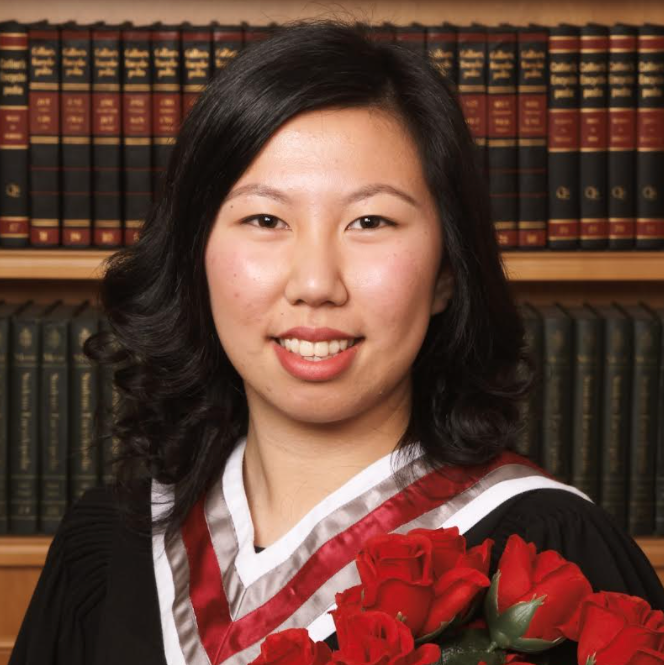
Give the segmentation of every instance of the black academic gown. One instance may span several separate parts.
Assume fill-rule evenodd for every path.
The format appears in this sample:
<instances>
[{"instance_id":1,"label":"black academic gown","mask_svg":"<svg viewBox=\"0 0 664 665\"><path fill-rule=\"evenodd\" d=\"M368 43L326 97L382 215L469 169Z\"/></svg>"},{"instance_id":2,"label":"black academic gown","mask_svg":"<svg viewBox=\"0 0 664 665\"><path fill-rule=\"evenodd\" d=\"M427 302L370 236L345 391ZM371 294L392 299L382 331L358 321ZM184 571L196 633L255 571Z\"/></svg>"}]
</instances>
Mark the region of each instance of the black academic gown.
<instances>
[{"instance_id":1,"label":"black academic gown","mask_svg":"<svg viewBox=\"0 0 664 665\"><path fill-rule=\"evenodd\" d=\"M162 640L159 606L153 564L151 539L131 533L119 518L110 491L96 488L87 492L68 512L53 540L46 562L21 628L9 665L166 665ZM664 589L647 558L634 541L599 507L574 494L557 489L535 489L510 498L465 533L469 547L480 544L487 538L495 539L490 576L494 571L507 539L514 532L541 549L554 549L580 566L595 590L622 592L643 597L656 609L664 610ZM574 646L569 643L556 648L553 664L576 665Z\"/></svg>"}]
</instances>

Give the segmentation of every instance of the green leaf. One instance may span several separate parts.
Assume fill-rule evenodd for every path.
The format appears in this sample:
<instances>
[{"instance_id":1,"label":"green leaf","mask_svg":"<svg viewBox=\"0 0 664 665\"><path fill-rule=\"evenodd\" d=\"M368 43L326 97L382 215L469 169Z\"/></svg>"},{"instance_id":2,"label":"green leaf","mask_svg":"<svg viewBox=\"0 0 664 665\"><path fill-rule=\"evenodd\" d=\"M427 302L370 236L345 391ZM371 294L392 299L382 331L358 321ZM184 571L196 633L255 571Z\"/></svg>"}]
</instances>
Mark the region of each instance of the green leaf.
<instances>
[{"instance_id":1,"label":"green leaf","mask_svg":"<svg viewBox=\"0 0 664 665\"><path fill-rule=\"evenodd\" d=\"M486 651L492 643L487 631L479 629L459 630L457 635L451 639L446 639L441 645L441 659L438 665L477 665L481 660L489 665L503 665L505 658L505 652L498 650L492 652Z\"/></svg>"},{"instance_id":2,"label":"green leaf","mask_svg":"<svg viewBox=\"0 0 664 665\"><path fill-rule=\"evenodd\" d=\"M595 655L597 654L593 654L589 656L588 657L585 665L595 665L596 660Z\"/></svg>"}]
</instances>

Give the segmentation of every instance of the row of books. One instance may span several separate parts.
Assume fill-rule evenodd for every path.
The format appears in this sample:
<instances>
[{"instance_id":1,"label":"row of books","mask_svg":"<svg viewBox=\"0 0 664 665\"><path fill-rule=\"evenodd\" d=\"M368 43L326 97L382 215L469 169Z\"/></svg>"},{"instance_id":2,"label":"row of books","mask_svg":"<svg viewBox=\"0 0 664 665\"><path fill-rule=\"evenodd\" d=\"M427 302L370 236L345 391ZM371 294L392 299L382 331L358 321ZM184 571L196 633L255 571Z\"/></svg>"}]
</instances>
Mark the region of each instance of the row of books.
<instances>
[{"instance_id":1,"label":"row of books","mask_svg":"<svg viewBox=\"0 0 664 665\"><path fill-rule=\"evenodd\" d=\"M537 462L557 478L583 490L634 535L664 535L664 307L654 310L643 304L533 305L526 302L520 305L530 347L536 362L538 379L530 399L523 404L524 426L516 445L516 450ZM80 350L88 335L107 326L105 317L87 301L75 306L59 302L44 305L29 303L0 305L0 533L53 533L67 507L87 488L113 480L111 457L116 443L110 433L112 406L116 397L109 368L92 366Z\"/></svg>"},{"instance_id":2,"label":"row of books","mask_svg":"<svg viewBox=\"0 0 664 665\"><path fill-rule=\"evenodd\" d=\"M503 249L600 250L656 250L664 247L664 25L511 26L397 25L387 23L370 27L372 38L399 44L430 57L454 84L487 174L498 241ZM0 247L114 247L135 242L146 214L156 196L181 121L211 77L242 49L270 36L276 25L161 25L137 26L128 21L120 25L5 21L0 28Z\"/></svg>"}]
</instances>

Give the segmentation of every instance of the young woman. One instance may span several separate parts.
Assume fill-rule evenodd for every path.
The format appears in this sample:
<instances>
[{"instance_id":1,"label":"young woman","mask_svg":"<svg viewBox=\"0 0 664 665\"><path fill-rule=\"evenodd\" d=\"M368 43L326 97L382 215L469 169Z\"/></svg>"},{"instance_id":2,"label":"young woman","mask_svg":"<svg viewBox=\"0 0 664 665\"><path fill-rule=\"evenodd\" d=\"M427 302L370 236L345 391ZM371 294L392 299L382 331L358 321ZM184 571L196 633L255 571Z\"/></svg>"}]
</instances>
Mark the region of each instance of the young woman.
<instances>
[{"instance_id":1,"label":"young woman","mask_svg":"<svg viewBox=\"0 0 664 665\"><path fill-rule=\"evenodd\" d=\"M449 83L424 57L396 46L374 42L361 27L311 20L278 29L272 38L245 51L209 83L183 125L169 167L164 192L151 211L138 244L115 254L102 284L102 296L113 334L88 345L92 357L115 365L120 404L116 434L121 444L117 486L90 491L70 509L55 538L16 645L10 664L243 664L252 661L267 634L292 626L308 627L314 639L335 640L329 614L336 593L358 582L353 561L364 539L377 533L457 525L471 546L493 538L492 573L509 534L517 533L541 549L553 548L580 565L596 589L628 592L664 609L664 589L642 551L603 511L575 488L557 482L509 449L519 428L519 405L531 385L522 326L505 279L471 138ZM573 662L560 647L559 662Z\"/></svg>"}]
</instances>

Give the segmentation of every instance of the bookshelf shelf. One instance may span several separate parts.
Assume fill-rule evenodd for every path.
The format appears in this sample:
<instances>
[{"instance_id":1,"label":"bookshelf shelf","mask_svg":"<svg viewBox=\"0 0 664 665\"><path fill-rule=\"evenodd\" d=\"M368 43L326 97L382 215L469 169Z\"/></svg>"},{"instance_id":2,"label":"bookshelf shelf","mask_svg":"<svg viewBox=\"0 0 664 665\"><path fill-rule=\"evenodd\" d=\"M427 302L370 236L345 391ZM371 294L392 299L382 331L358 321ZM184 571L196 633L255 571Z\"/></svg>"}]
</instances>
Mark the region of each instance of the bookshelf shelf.
<instances>
[{"instance_id":1,"label":"bookshelf shelf","mask_svg":"<svg viewBox=\"0 0 664 665\"><path fill-rule=\"evenodd\" d=\"M623 252L558 252L550 251L528 252L503 252L504 265L511 280L518 282L590 282L619 281L623 282L664 281L664 251L647 252L643 251ZM0 250L0 279L37 280L98 280L103 274L104 262L113 252L100 250Z\"/></svg>"}]
</instances>

